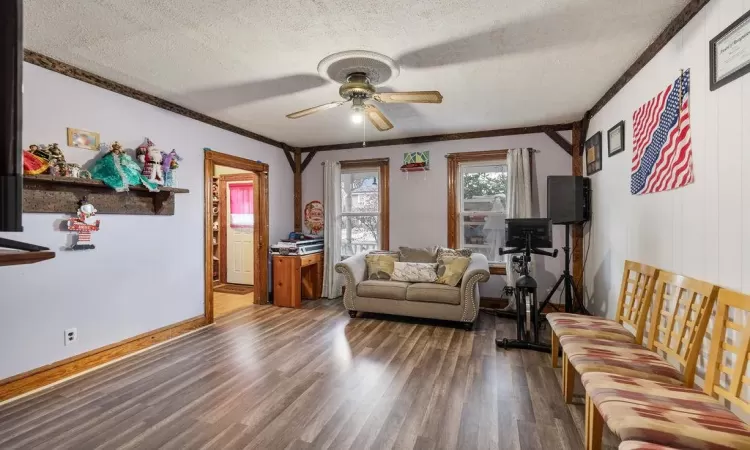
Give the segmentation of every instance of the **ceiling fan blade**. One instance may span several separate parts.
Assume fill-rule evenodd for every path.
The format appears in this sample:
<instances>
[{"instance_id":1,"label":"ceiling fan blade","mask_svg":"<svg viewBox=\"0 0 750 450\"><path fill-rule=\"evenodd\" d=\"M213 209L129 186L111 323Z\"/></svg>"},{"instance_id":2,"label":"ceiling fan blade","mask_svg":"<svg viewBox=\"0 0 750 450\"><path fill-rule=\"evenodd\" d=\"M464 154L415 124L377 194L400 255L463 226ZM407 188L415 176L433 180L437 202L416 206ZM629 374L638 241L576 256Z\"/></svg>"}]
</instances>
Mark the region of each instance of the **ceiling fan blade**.
<instances>
[{"instance_id":1,"label":"ceiling fan blade","mask_svg":"<svg viewBox=\"0 0 750 450\"><path fill-rule=\"evenodd\" d=\"M365 105L365 113L370 122L380 131L386 131L392 129L394 126L382 112L376 106L368 104L369 105Z\"/></svg>"},{"instance_id":2,"label":"ceiling fan blade","mask_svg":"<svg viewBox=\"0 0 750 450\"><path fill-rule=\"evenodd\" d=\"M336 102L329 103L306 109L289 114L285 117L292 119L300 118L317 112L326 110L341 106L348 101L338 101Z\"/></svg>"},{"instance_id":3,"label":"ceiling fan blade","mask_svg":"<svg viewBox=\"0 0 750 450\"><path fill-rule=\"evenodd\" d=\"M442 103L443 96L437 91L418 91L414 92L402 92L380 93L373 95L373 99L379 102L386 103Z\"/></svg>"}]
</instances>

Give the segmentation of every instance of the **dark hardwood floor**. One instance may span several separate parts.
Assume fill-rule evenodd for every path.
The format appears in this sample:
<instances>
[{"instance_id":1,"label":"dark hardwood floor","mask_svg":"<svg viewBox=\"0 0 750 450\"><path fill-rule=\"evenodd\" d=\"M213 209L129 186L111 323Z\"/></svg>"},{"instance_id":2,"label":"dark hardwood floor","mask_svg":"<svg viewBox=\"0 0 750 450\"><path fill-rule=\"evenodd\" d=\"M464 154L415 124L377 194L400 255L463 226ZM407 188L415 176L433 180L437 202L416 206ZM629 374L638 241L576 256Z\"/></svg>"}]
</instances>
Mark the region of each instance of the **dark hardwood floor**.
<instances>
[{"instance_id":1,"label":"dark hardwood floor","mask_svg":"<svg viewBox=\"0 0 750 450\"><path fill-rule=\"evenodd\" d=\"M423 449L582 449L583 403L568 406L562 401L559 370L552 370L548 355L524 351L496 350L494 338L514 335L515 323L483 312L474 331L468 332L445 323L371 315L350 320L339 301L306 302L304 309L297 310L258 305L225 318L216 325L25 398L0 406L0 449L19 448L242 449L364 449L368 448ZM604 448L617 448L614 438L607 434Z\"/></svg>"}]
</instances>

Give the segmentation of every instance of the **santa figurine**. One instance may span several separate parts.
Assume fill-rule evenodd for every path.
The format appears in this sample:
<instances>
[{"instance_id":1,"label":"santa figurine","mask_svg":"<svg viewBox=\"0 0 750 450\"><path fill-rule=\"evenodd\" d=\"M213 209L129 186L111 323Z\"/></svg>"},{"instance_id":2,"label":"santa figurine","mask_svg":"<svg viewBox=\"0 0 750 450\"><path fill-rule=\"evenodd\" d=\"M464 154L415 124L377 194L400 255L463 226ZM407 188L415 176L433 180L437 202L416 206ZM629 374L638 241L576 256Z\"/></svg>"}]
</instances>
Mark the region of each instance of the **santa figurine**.
<instances>
[{"instance_id":1,"label":"santa figurine","mask_svg":"<svg viewBox=\"0 0 750 450\"><path fill-rule=\"evenodd\" d=\"M160 185L164 185L164 174L162 166L163 158L161 150L157 149L149 138L145 138L144 142L136 149L136 155L139 161L144 165L141 173L145 178L153 183Z\"/></svg>"},{"instance_id":2,"label":"santa figurine","mask_svg":"<svg viewBox=\"0 0 750 450\"><path fill-rule=\"evenodd\" d=\"M93 220L92 218L97 212L93 205L84 198L81 202L76 217L68 219L67 226L68 230L79 234L73 246L68 249L73 250L86 250L95 249L94 245L90 244L91 236L91 232L99 231L100 227L100 220Z\"/></svg>"}]
</instances>

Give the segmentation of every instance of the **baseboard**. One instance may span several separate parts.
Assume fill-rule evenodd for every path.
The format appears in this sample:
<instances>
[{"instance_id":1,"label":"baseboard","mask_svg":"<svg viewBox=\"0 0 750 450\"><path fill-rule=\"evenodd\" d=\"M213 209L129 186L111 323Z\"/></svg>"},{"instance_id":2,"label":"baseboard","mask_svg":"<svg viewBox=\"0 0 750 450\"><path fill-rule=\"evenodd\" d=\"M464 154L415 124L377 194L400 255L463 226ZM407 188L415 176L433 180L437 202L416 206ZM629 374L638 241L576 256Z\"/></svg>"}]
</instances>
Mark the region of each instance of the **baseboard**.
<instances>
[{"instance_id":1,"label":"baseboard","mask_svg":"<svg viewBox=\"0 0 750 450\"><path fill-rule=\"evenodd\" d=\"M206 325L205 316L199 316L149 332L103 347L86 352L0 381L0 402L40 388L122 357L176 337Z\"/></svg>"}]
</instances>

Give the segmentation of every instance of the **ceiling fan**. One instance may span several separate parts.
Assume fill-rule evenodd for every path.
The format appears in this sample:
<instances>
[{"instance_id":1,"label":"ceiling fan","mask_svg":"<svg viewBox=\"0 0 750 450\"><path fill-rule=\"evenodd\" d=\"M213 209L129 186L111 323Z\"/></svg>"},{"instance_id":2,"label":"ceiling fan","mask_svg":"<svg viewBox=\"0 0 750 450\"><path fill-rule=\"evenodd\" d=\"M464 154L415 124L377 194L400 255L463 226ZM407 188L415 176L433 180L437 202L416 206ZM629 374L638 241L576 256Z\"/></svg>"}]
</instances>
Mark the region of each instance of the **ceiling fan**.
<instances>
[{"instance_id":1,"label":"ceiling fan","mask_svg":"<svg viewBox=\"0 0 750 450\"><path fill-rule=\"evenodd\" d=\"M373 102L382 103L441 103L443 98L439 91L389 92L378 93L375 84L381 84L385 81L398 75L399 71L398 65L390 58L373 52L355 51L337 53L326 58L319 64L318 71L329 79L341 83L339 93L343 100L317 106L292 113L285 116L291 119L295 119L351 103L352 115L352 121L356 124L362 123L365 117L380 131L386 131L395 127L391 122Z\"/></svg>"}]
</instances>

